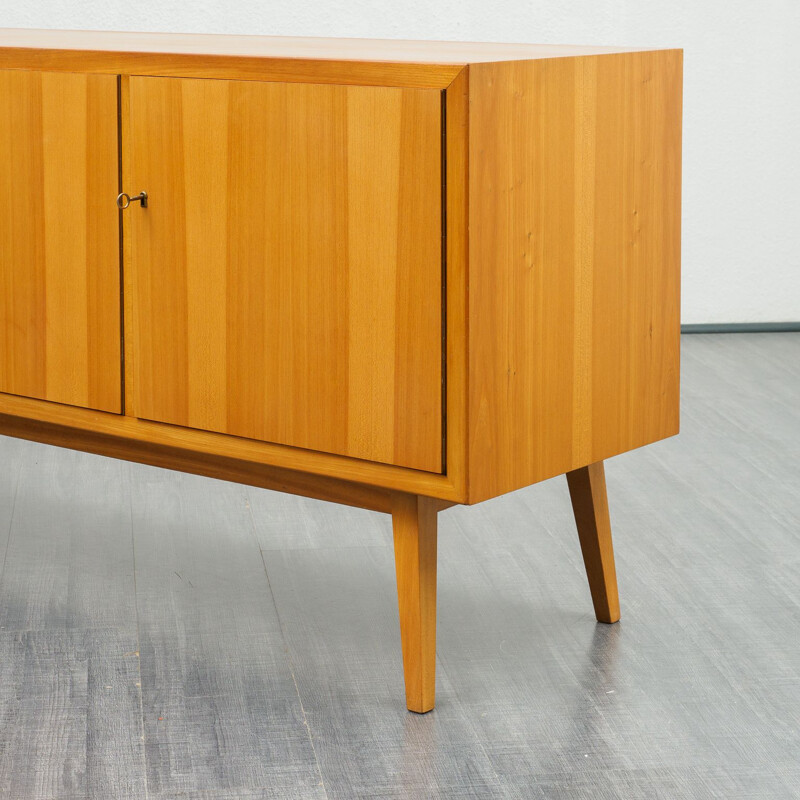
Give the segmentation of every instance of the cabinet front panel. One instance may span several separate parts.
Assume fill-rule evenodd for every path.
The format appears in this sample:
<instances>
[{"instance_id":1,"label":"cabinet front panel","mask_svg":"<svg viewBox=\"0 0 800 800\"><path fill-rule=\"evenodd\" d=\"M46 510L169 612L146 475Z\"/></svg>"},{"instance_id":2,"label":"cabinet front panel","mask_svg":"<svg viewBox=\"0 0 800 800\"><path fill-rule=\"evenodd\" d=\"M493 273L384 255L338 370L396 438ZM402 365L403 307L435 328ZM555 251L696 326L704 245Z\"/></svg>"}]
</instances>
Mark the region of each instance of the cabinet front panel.
<instances>
[{"instance_id":1,"label":"cabinet front panel","mask_svg":"<svg viewBox=\"0 0 800 800\"><path fill-rule=\"evenodd\" d=\"M118 192L117 77L0 69L0 391L116 413L121 412L119 219L115 199Z\"/></svg>"},{"instance_id":2,"label":"cabinet front panel","mask_svg":"<svg viewBox=\"0 0 800 800\"><path fill-rule=\"evenodd\" d=\"M435 472L442 469L441 95L434 90L131 77L129 87L130 133L129 192L148 191L148 207L127 210L131 239L129 316L135 413L138 417Z\"/></svg>"}]
</instances>

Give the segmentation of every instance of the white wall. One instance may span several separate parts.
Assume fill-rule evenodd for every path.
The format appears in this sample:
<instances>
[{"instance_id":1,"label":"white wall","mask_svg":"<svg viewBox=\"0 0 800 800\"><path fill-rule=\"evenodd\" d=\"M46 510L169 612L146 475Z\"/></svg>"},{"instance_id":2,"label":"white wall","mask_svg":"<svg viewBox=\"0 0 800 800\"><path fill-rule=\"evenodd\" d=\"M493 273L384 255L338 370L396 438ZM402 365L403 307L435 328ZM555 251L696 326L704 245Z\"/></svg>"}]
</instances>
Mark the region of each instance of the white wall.
<instances>
[{"instance_id":1,"label":"white wall","mask_svg":"<svg viewBox=\"0 0 800 800\"><path fill-rule=\"evenodd\" d=\"M148 0L34 0L29 3L0 0L0 27L36 27L470 40L684 47L685 51L683 322L800 321L800 0L546 0L491 2L484 0L414 0L395 4L382 0L290 0L278 4L255 0L193 0L192 4Z\"/></svg>"}]
</instances>

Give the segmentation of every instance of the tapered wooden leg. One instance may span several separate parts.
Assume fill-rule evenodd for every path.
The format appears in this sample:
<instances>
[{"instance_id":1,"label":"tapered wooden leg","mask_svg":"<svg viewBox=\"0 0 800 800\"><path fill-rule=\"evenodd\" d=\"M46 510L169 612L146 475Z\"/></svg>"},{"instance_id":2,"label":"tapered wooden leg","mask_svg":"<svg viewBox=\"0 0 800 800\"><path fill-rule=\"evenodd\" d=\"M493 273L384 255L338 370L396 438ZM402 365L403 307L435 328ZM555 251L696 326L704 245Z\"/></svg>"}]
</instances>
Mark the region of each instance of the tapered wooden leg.
<instances>
[{"instance_id":1,"label":"tapered wooden leg","mask_svg":"<svg viewBox=\"0 0 800 800\"><path fill-rule=\"evenodd\" d=\"M617 622L620 617L619 602L603 461L601 461L566 474L586 570L596 615L598 621L609 623Z\"/></svg>"},{"instance_id":2,"label":"tapered wooden leg","mask_svg":"<svg viewBox=\"0 0 800 800\"><path fill-rule=\"evenodd\" d=\"M398 495L393 502L392 511L400 625L407 705L409 710L419 713L424 713L433 709L435 698L436 583L437 565L437 501L411 495Z\"/></svg>"}]
</instances>

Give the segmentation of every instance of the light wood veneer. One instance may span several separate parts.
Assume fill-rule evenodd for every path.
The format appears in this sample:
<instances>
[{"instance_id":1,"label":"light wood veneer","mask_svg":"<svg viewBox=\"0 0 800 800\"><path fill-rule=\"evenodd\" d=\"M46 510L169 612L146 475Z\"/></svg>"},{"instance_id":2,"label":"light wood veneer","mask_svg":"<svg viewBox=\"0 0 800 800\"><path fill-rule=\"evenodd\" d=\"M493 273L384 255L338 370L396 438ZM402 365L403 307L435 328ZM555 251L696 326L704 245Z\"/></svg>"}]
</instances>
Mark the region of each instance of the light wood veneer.
<instances>
[{"instance_id":1,"label":"light wood veneer","mask_svg":"<svg viewBox=\"0 0 800 800\"><path fill-rule=\"evenodd\" d=\"M0 30L0 433L382 511L393 516L407 707L421 713L434 707L437 513L454 503L474 503L566 472L596 614L605 623L620 618L602 460L678 432L681 121L682 52L668 50ZM120 191L148 196L120 213L114 203Z\"/></svg>"},{"instance_id":2,"label":"light wood veneer","mask_svg":"<svg viewBox=\"0 0 800 800\"><path fill-rule=\"evenodd\" d=\"M486 499L678 433L681 127L681 54L676 50L477 65L470 68L469 334L470 500Z\"/></svg>"},{"instance_id":3,"label":"light wood veneer","mask_svg":"<svg viewBox=\"0 0 800 800\"><path fill-rule=\"evenodd\" d=\"M109 75L54 73L0 70L0 325L0 391L118 413L121 409L119 231L117 209L107 199L118 191L117 114L117 81Z\"/></svg>"},{"instance_id":4,"label":"light wood veneer","mask_svg":"<svg viewBox=\"0 0 800 800\"><path fill-rule=\"evenodd\" d=\"M131 411L137 417L435 472L442 472L442 423L441 98L435 90L134 77L129 86L131 167L125 185L148 187L148 211L131 215L130 289L134 300L129 325L134 373Z\"/></svg>"}]
</instances>

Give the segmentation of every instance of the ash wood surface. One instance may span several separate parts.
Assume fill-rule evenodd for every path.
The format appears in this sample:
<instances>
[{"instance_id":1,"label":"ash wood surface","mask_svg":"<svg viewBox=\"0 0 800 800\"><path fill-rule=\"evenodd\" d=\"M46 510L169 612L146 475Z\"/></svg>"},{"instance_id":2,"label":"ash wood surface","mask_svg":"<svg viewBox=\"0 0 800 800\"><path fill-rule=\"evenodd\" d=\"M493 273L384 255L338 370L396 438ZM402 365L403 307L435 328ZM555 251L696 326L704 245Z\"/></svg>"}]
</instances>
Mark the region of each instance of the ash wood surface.
<instances>
[{"instance_id":1,"label":"ash wood surface","mask_svg":"<svg viewBox=\"0 0 800 800\"><path fill-rule=\"evenodd\" d=\"M391 492L383 489L326 476L251 462L239 458L222 455L219 449L204 453L156 443L145 433L141 439L119 438L93 432L78 432L67 427L0 415L0 430L3 434L78 450L220 479L363 508L387 512L391 510Z\"/></svg>"},{"instance_id":2,"label":"ash wood surface","mask_svg":"<svg viewBox=\"0 0 800 800\"><path fill-rule=\"evenodd\" d=\"M438 92L425 90L121 77L122 167L126 189L133 191L141 165L176 187L177 205L144 211L134 206L124 216L127 422L0 399L7 428L92 450L146 459L149 440L158 464L170 457L214 474L249 475L257 463L276 467L269 485L290 470L464 502L475 502L668 435L677 431L677 301L680 135L680 52L661 51L591 56L573 48L449 45L478 62L452 71L440 106ZM266 59L279 51L294 63L312 51L336 58L336 45L324 42L218 41L177 37L173 55ZM264 193L241 157L216 158L224 143L259 149L243 133L248 120L268 131L275 152L286 146L283 160L262 153L261 167L278 175L279 190ZM319 103L328 110L312 126L301 112L289 121L295 140L315 143L313 159L285 144L257 108L265 96L279 111L293 91L307 110ZM374 151L405 176L410 156L424 178L392 183L389 169L362 172L390 207L375 204L353 176ZM169 38L111 35L104 53L122 71L129 50L168 49ZM81 55L94 35L43 33L40 52ZM17 32L5 37L7 58L20 57L37 35ZM153 103L131 105L131 85L163 87ZM363 129L380 119L382 148L347 127ZM369 56L376 42L338 51ZM370 271L375 260L389 266L381 281ZM346 164L326 157L347 143ZM176 423L181 429L153 425L135 415ZM307 290L322 273L325 296ZM251 302L269 291L278 307ZM210 211L209 195L224 208L224 215ZM511 59L495 65L478 61L503 55ZM409 58L412 50L400 45L390 52ZM439 162L441 124L447 160ZM320 217L317 198L334 211ZM202 427L243 438L215 437ZM441 205L440 178L448 189ZM280 178L283 169L301 180Z\"/></svg>"},{"instance_id":3,"label":"ash wood surface","mask_svg":"<svg viewBox=\"0 0 800 800\"><path fill-rule=\"evenodd\" d=\"M118 190L117 105L116 78L109 76L0 70L0 315L0 391L119 413L121 407L118 214L114 202Z\"/></svg>"},{"instance_id":4,"label":"ash wood surface","mask_svg":"<svg viewBox=\"0 0 800 800\"><path fill-rule=\"evenodd\" d=\"M303 484L308 488L297 493L314 497L325 486L336 494L327 498L346 497L341 490L348 487L350 499L357 505L364 499L366 508L385 508L385 489L421 494L451 502L463 502L464 497L446 476L209 432L39 401L0 393L0 434L50 443L98 454L192 472L277 489L276 481L297 492ZM317 481L316 477L333 479Z\"/></svg>"},{"instance_id":5,"label":"ash wood surface","mask_svg":"<svg viewBox=\"0 0 800 800\"><path fill-rule=\"evenodd\" d=\"M496 43L386 39L303 37L104 31L95 31L0 28L0 54L11 58L14 50L41 50L55 53L72 52L91 54L107 53L115 57L130 54L151 55L164 58L189 55L293 60L340 62L376 62L388 65L405 62L412 64L459 67L468 63L566 57L644 49L585 45L563 45L519 43Z\"/></svg>"},{"instance_id":6,"label":"ash wood surface","mask_svg":"<svg viewBox=\"0 0 800 800\"><path fill-rule=\"evenodd\" d=\"M446 319L445 368L445 424L446 473L461 498L467 498L468 467L467 458L468 312L468 177L469 69L464 68L444 93L446 176L445 219L444 223L446 277L443 304Z\"/></svg>"},{"instance_id":7,"label":"ash wood surface","mask_svg":"<svg viewBox=\"0 0 800 800\"><path fill-rule=\"evenodd\" d=\"M341 61L271 57L251 57L99 51L50 50L13 48L0 48L0 68L133 75L142 75L237 80L415 88L445 88L459 72L460 66L402 62L388 63L377 61Z\"/></svg>"},{"instance_id":8,"label":"ash wood surface","mask_svg":"<svg viewBox=\"0 0 800 800\"><path fill-rule=\"evenodd\" d=\"M416 713L424 713L433 709L435 702L436 625L437 521L437 507L431 499L409 495L399 495L393 501L392 514L397 587L407 707Z\"/></svg>"},{"instance_id":9,"label":"ash wood surface","mask_svg":"<svg viewBox=\"0 0 800 800\"><path fill-rule=\"evenodd\" d=\"M444 42L396 40L307 38L258 36L90 31L66 31L0 28L0 67L93 72L129 75L175 76L266 81L282 81L445 89L456 77L467 63L569 57L634 49L593 46Z\"/></svg>"},{"instance_id":10,"label":"ash wood surface","mask_svg":"<svg viewBox=\"0 0 800 800\"><path fill-rule=\"evenodd\" d=\"M469 195L469 498L474 502L557 475L678 432L681 112L681 51L662 51L470 66Z\"/></svg>"},{"instance_id":11,"label":"ash wood surface","mask_svg":"<svg viewBox=\"0 0 800 800\"><path fill-rule=\"evenodd\" d=\"M134 306L125 323L134 348L133 413L142 418L435 472L441 471L442 396L440 95L429 90L134 78L129 81L131 167L125 183L148 191L149 207L128 209L132 253L126 268Z\"/></svg>"},{"instance_id":12,"label":"ash wood surface","mask_svg":"<svg viewBox=\"0 0 800 800\"><path fill-rule=\"evenodd\" d=\"M566 473L572 505L591 593L597 619L602 622L613 623L620 619L620 611L604 467L603 461Z\"/></svg>"}]
</instances>

